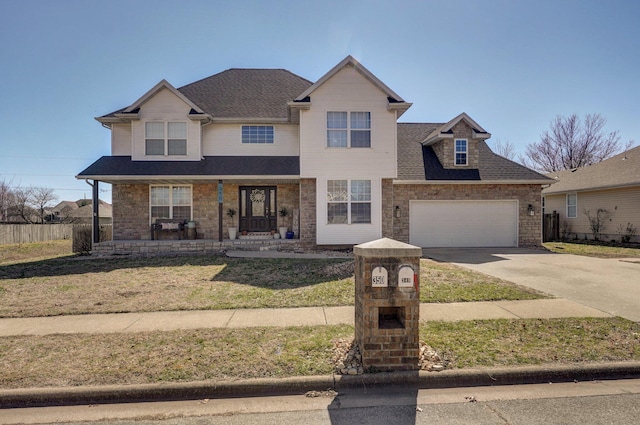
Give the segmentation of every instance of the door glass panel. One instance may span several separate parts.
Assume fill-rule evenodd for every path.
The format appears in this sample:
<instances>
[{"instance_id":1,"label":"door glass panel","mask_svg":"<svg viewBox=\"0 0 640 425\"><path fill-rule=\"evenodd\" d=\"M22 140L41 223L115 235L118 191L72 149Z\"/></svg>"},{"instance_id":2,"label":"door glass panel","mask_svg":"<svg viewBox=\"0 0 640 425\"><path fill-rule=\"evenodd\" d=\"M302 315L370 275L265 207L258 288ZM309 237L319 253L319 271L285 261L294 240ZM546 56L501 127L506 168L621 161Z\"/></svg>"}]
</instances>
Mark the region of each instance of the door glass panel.
<instances>
[{"instance_id":1,"label":"door glass panel","mask_svg":"<svg viewBox=\"0 0 640 425\"><path fill-rule=\"evenodd\" d=\"M242 217L246 217L247 213L246 202L246 190L242 189L244 190L241 190L241 212L240 216Z\"/></svg>"},{"instance_id":2,"label":"door glass panel","mask_svg":"<svg viewBox=\"0 0 640 425\"><path fill-rule=\"evenodd\" d=\"M275 189L270 189L270 197L269 212L269 216L274 217L275 217L276 213L275 202L275 195L276 197Z\"/></svg>"},{"instance_id":3,"label":"door glass panel","mask_svg":"<svg viewBox=\"0 0 640 425\"><path fill-rule=\"evenodd\" d=\"M251 204L251 213L253 217L264 217L265 209L265 205L266 195L265 190L261 189L253 189L250 196Z\"/></svg>"}]
</instances>

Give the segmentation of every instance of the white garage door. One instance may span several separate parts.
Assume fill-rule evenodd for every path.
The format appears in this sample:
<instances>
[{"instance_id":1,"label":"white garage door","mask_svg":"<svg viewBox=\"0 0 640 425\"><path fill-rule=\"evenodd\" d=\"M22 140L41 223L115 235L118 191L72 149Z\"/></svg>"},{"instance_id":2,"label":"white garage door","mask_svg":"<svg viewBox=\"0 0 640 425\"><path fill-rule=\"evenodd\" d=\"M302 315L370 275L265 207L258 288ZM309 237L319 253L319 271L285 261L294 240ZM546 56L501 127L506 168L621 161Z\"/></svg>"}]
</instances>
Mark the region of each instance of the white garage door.
<instances>
[{"instance_id":1,"label":"white garage door","mask_svg":"<svg viewBox=\"0 0 640 425\"><path fill-rule=\"evenodd\" d=\"M517 247L518 235L518 202L514 200L500 200L496 201L410 201L410 244L422 247Z\"/></svg>"}]
</instances>

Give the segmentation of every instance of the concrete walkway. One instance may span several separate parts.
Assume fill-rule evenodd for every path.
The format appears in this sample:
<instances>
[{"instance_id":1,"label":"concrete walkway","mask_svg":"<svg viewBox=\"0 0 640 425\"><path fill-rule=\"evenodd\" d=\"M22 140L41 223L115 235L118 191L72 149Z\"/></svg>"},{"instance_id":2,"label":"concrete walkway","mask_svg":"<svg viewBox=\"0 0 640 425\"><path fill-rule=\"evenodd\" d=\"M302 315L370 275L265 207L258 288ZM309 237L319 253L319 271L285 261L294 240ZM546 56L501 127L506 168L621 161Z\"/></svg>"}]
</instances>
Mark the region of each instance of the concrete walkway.
<instances>
[{"instance_id":1,"label":"concrete walkway","mask_svg":"<svg viewBox=\"0 0 640 425\"><path fill-rule=\"evenodd\" d=\"M93 314L87 315L0 319L0 336L64 334L88 333L92 334L155 331L168 331L182 329L215 328L239 328L269 326L304 326L350 324L354 324L354 306L342 307L316 307L273 309L257 309L155 312L141 313ZM480 319L551 318L574 317L611 317L610 314L563 299L545 299L539 300L482 302L439 304L420 304L420 320L433 321L451 321Z\"/></svg>"}]
</instances>

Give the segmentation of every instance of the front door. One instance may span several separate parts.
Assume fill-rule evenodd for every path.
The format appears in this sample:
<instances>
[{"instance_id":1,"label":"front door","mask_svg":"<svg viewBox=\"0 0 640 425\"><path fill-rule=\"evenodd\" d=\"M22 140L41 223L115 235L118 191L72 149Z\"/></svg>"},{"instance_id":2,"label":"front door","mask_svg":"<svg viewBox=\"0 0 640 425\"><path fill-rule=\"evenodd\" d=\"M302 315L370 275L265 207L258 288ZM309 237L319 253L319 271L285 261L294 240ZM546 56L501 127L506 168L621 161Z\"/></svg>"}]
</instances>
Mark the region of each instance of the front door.
<instances>
[{"instance_id":1,"label":"front door","mask_svg":"<svg viewBox=\"0 0 640 425\"><path fill-rule=\"evenodd\" d=\"M240 209L239 230L250 232L268 232L273 229L277 229L276 186L241 186L239 195L240 201Z\"/></svg>"}]
</instances>

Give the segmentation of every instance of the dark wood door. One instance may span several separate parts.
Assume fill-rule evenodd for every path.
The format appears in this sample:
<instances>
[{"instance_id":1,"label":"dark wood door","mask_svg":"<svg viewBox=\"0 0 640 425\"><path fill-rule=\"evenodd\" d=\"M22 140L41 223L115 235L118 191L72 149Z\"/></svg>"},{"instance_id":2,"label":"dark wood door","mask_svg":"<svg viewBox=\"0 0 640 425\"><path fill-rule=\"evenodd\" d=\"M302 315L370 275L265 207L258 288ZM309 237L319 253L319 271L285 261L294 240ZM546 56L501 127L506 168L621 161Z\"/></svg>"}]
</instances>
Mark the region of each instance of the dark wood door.
<instances>
[{"instance_id":1,"label":"dark wood door","mask_svg":"<svg viewBox=\"0 0 640 425\"><path fill-rule=\"evenodd\" d=\"M239 230L250 232L268 232L273 229L277 229L276 186L240 186L240 211Z\"/></svg>"}]
</instances>

